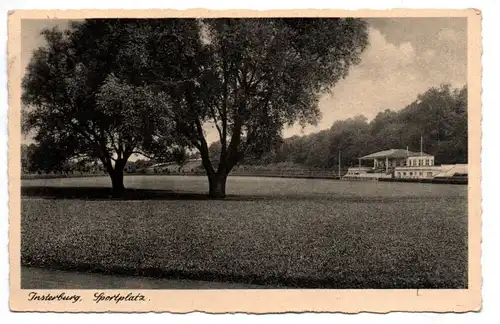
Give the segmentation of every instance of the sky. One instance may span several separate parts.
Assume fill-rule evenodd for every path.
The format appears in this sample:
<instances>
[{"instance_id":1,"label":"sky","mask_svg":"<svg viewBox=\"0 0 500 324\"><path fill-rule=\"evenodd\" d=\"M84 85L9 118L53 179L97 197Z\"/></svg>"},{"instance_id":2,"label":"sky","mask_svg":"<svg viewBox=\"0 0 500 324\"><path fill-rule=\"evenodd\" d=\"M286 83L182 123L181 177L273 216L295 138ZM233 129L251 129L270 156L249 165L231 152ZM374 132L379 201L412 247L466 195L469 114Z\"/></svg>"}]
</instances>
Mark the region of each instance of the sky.
<instances>
[{"instance_id":1,"label":"sky","mask_svg":"<svg viewBox=\"0 0 500 324\"><path fill-rule=\"evenodd\" d=\"M461 87L467 83L467 18L445 17L441 18L368 18L369 45L361 55L361 63L351 68L347 77L336 84L330 93L322 96L319 105L323 117L318 125L302 128L298 125L284 129L284 137L306 134L329 128L335 121L363 115L370 120L385 109L400 110L416 99L417 95L424 92L432 86L448 83L455 87ZM25 71L34 50L45 44L40 32L44 29L56 26L63 28L69 25L67 20L48 20L26 20L22 22L22 64ZM218 140L218 134L212 127L206 127L206 136L209 143ZM31 143L29 136L22 142Z\"/></svg>"}]
</instances>

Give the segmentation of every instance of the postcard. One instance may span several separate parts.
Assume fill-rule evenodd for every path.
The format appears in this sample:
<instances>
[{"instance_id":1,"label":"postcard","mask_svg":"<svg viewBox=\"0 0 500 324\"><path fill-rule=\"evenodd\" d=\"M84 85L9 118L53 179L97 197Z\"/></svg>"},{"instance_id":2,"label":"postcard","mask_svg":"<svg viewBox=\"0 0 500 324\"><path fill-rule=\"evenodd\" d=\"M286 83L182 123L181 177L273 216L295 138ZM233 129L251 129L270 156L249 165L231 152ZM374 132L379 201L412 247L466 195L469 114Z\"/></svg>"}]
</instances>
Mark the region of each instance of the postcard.
<instances>
[{"instance_id":1,"label":"postcard","mask_svg":"<svg viewBox=\"0 0 500 324\"><path fill-rule=\"evenodd\" d=\"M9 95L9 195L10 309L22 312L143 312L272 313L295 312L469 312L481 309L481 14L479 10L409 9L379 10L185 10L150 10L17 10L9 13L8 65Z\"/></svg>"}]
</instances>

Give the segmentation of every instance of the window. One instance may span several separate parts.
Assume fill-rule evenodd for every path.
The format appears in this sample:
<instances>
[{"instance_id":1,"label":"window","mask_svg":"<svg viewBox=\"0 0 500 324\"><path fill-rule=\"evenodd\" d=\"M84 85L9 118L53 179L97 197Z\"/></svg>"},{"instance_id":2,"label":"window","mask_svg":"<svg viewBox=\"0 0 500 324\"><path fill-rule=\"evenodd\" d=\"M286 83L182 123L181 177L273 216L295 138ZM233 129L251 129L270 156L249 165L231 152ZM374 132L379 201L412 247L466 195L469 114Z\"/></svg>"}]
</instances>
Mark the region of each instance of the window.
<instances>
[{"instance_id":1,"label":"window","mask_svg":"<svg viewBox=\"0 0 500 324\"><path fill-rule=\"evenodd\" d=\"M425 166L428 166L429 164L429 160L427 159L423 160L425 161Z\"/></svg>"},{"instance_id":2,"label":"window","mask_svg":"<svg viewBox=\"0 0 500 324\"><path fill-rule=\"evenodd\" d=\"M432 177L432 172L427 172L427 176L430 177Z\"/></svg>"},{"instance_id":3,"label":"window","mask_svg":"<svg viewBox=\"0 0 500 324\"><path fill-rule=\"evenodd\" d=\"M403 176L406 176L406 172L403 172Z\"/></svg>"},{"instance_id":4,"label":"window","mask_svg":"<svg viewBox=\"0 0 500 324\"><path fill-rule=\"evenodd\" d=\"M422 176L423 174L423 172L419 172L419 176Z\"/></svg>"},{"instance_id":5,"label":"window","mask_svg":"<svg viewBox=\"0 0 500 324\"><path fill-rule=\"evenodd\" d=\"M414 174L411 172L409 172L409 175L412 176Z\"/></svg>"}]
</instances>

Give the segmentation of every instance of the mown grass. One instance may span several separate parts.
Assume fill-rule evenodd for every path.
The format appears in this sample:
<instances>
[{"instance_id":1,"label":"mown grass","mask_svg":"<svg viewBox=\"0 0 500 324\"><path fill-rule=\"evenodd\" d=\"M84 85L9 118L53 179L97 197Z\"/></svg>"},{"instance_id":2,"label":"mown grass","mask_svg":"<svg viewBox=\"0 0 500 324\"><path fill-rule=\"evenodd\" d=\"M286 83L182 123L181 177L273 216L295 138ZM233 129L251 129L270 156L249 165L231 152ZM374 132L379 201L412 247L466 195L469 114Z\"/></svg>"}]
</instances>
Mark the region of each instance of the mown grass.
<instances>
[{"instance_id":1,"label":"mown grass","mask_svg":"<svg viewBox=\"0 0 500 324\"><path fill-rule=\"evenodd\" d=\"M338 196L317 192L309 195L260 196L267 199L248 199L244 196L223 201L172 199L142 200L23 199L22 203L21 252L23 265L132 275L237 282L277 286L317 288L467 288L467 204L463 194L452 193L435 196L430 194L382 195L361 198L355 194L344 193Z\"/></svg>"}]
</instances>

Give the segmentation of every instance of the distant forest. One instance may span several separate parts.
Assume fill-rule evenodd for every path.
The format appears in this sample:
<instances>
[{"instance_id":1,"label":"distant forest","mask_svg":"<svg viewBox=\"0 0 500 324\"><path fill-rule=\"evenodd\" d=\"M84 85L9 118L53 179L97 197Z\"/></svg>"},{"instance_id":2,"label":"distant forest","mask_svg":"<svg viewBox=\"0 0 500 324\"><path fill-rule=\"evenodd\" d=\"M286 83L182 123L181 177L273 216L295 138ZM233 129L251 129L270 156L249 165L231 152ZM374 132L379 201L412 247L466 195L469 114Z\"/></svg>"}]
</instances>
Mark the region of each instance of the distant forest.
<instances>
[{"instance_id":1,"label":"distant forest","mask_svg":"<svg viewBox=\"0 0 500 324\"><path fill-rule=\"evenodd\" d=\"M341 165L345 167L358 165L358 157L378 151L394 148L401 149L408 147L410 151L420 151L420 139L423 138L423 152L435 155L436 163L440 164L467 163L468 150L467 145L468 136L467 131L467 86L460 89L453 89L447 84L440 87L432 88L418 96L416 100L403 109L396 111L388 109L379 113L370 123L364 115L335 122L329 129L303 136L295 136L284 139L271 151L259 157L245 159L244 164L255 164L262 165L287 162L311 168L329 169L338 167L339 150L341 153ZM209 149L214 157L218 154L219 143L214 143Z\"/></svg>"}]
</instances>

